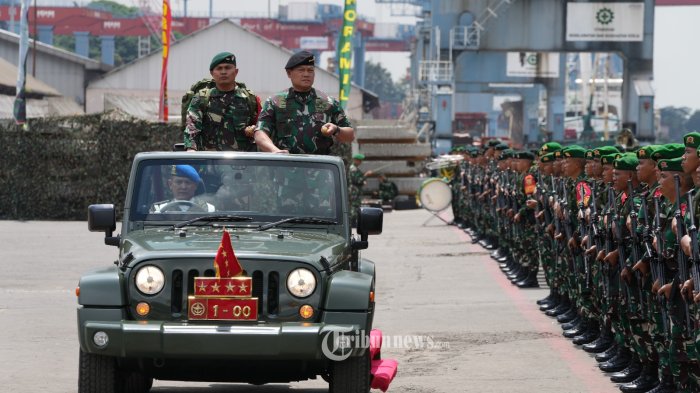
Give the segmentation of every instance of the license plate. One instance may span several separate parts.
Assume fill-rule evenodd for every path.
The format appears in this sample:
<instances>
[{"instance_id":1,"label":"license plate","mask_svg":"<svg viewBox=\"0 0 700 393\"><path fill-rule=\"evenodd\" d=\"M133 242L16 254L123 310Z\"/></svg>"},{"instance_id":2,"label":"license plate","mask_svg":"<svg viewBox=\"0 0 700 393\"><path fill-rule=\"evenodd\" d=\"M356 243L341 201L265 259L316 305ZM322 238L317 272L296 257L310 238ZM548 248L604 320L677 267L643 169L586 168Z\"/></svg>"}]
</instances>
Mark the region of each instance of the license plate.
<instances>
[{"instance_id":1,"label":"license plate","mask_svg":"<svg viewBox=\"0 0 700 393\"><path fill-rule=\"evenodd\" d=\"M258 317L258 298L202 298L190 296L188 299L188 318L191 320L214 320L237 321L256 321Z\"/></svg>"}]
</instances>

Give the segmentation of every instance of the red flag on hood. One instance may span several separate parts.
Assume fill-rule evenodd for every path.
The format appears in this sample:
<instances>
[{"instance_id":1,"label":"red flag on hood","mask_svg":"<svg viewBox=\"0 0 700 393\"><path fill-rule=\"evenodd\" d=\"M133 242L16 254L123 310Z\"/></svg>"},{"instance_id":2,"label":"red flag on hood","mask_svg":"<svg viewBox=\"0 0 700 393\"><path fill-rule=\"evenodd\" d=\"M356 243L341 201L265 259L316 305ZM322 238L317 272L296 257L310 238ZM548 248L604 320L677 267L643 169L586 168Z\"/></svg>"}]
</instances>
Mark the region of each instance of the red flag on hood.
<instances>
[{"instance_id":1,"label":"red flag on hood","mask_svg":"<svg viewBox=\"0 0 700 393\"><path fill-rule=\"evenodd\" d=\"M243 270L234 253L229 233L224 230L220 246L219 247L214 261L214 265L216 272L216 277L232 277L240 275Z\"/></svg>"}]
</instances>

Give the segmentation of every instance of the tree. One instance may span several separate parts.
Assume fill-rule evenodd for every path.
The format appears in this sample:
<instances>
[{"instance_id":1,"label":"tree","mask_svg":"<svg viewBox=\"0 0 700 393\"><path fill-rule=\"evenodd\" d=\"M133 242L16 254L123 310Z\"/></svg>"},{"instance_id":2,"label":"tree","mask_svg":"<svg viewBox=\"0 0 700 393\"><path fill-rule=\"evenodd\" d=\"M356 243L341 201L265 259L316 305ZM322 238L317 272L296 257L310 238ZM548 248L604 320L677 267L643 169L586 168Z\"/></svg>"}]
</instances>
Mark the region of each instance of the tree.
<instances>
[{"instance_id":1,"label":"tree","mask_svg":"<svg viewBox=\"0 0 700 393\"><path fill-rule=\"evenodd\" d=\"M686 131L690 132L691 131L700 131L700 111L696 110L688 119L686 123L685 122L685 127Z\"/></svg>"},{"instance_id":2,"label":"tree","mask_svg":"<svg viewBox=\"0 0 700 393\"><path fill-rule=\"evenodd\" d=\"M380 100L386 102L399 102L403 101L405 94L405 90L397 84L392 81L390 73L379 64L369 61L365 63L365 83L364 87L378 95Z\"/></svg>"},{"instance_id":3,"label":"tree","mask_svg":"<svg viewBox=\"0 0 700 393\"><path fill-rule=\"evenodd\" d=\"M668 127L670 140L679 140L687 126L686 123L691 112L691 109L686 107L674 107L671 106L667 107L661 108L660 113L660 121L662 126Z\"/></svg>"},{"instance_id":4,"label":"tree","mask_svg":"<svg viewBox=\"0 0 700 393\"><path fill-rule=\"evenodd\" d=\"M106 0L97 0L89 3L88 8L96 9L112 13L115 18L130 18L139 16L140 10L136 7L129 7L118 3L114 1Z\"/></svg>"}]
</instances>

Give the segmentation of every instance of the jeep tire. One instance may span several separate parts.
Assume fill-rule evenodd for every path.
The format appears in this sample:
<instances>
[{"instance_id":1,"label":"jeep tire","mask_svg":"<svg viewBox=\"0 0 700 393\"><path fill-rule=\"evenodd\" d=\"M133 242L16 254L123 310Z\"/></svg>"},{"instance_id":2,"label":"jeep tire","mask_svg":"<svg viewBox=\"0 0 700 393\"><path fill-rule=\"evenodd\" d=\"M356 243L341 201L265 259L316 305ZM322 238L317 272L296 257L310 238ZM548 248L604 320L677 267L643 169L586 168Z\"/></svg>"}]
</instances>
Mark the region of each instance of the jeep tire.
<instances>
[{"instance_id":1,"label":"jeep tire","mask_svg":"<svg viewBox=\"0 0 700 393\"><path fill-rule=\"evenodd\" d=\"M329 393L367 393L370 389L370 365L369 350L367 350L364 355L356 357L351 357L345 360L338 362L332 362L330 372L330 380Z\"/></svg>"},{"instance_id":2,"label":"jeep tire","mask_svg":"<svg viewBox=\"0 0 700 393\"><path fill-rule=\"evenodd\" d=\"M117 367L115 358L111 357L86 353L81 350L79 358L79 386L78 393L121 393L124 391L123 378Z\"/></svg>"}]
</instances>

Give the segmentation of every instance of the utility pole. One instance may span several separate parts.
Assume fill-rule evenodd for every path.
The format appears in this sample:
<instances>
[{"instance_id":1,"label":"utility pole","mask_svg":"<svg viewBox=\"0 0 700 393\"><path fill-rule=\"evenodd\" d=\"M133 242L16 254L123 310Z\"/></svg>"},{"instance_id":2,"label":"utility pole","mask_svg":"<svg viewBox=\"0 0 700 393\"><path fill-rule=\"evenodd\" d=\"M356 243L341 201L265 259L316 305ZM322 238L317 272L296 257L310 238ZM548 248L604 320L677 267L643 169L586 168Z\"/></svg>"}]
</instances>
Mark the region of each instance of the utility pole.
<instances>
[{"instance_id":1,"label":"utility pole","mask_svg":"<svg viewBox=\"0 0 700 393\"><path fill-rule=\"evenodd\" d=\"M37 15L38 15L37 10L37 5L36 0L34 0L34 29L33 48L32 61L33 59L32 68L32 76L35 77L36 75L36 62L37 52L36 48L38 35L38 29L37 22L38 24Z\"/></svg>"}]
</instances>

